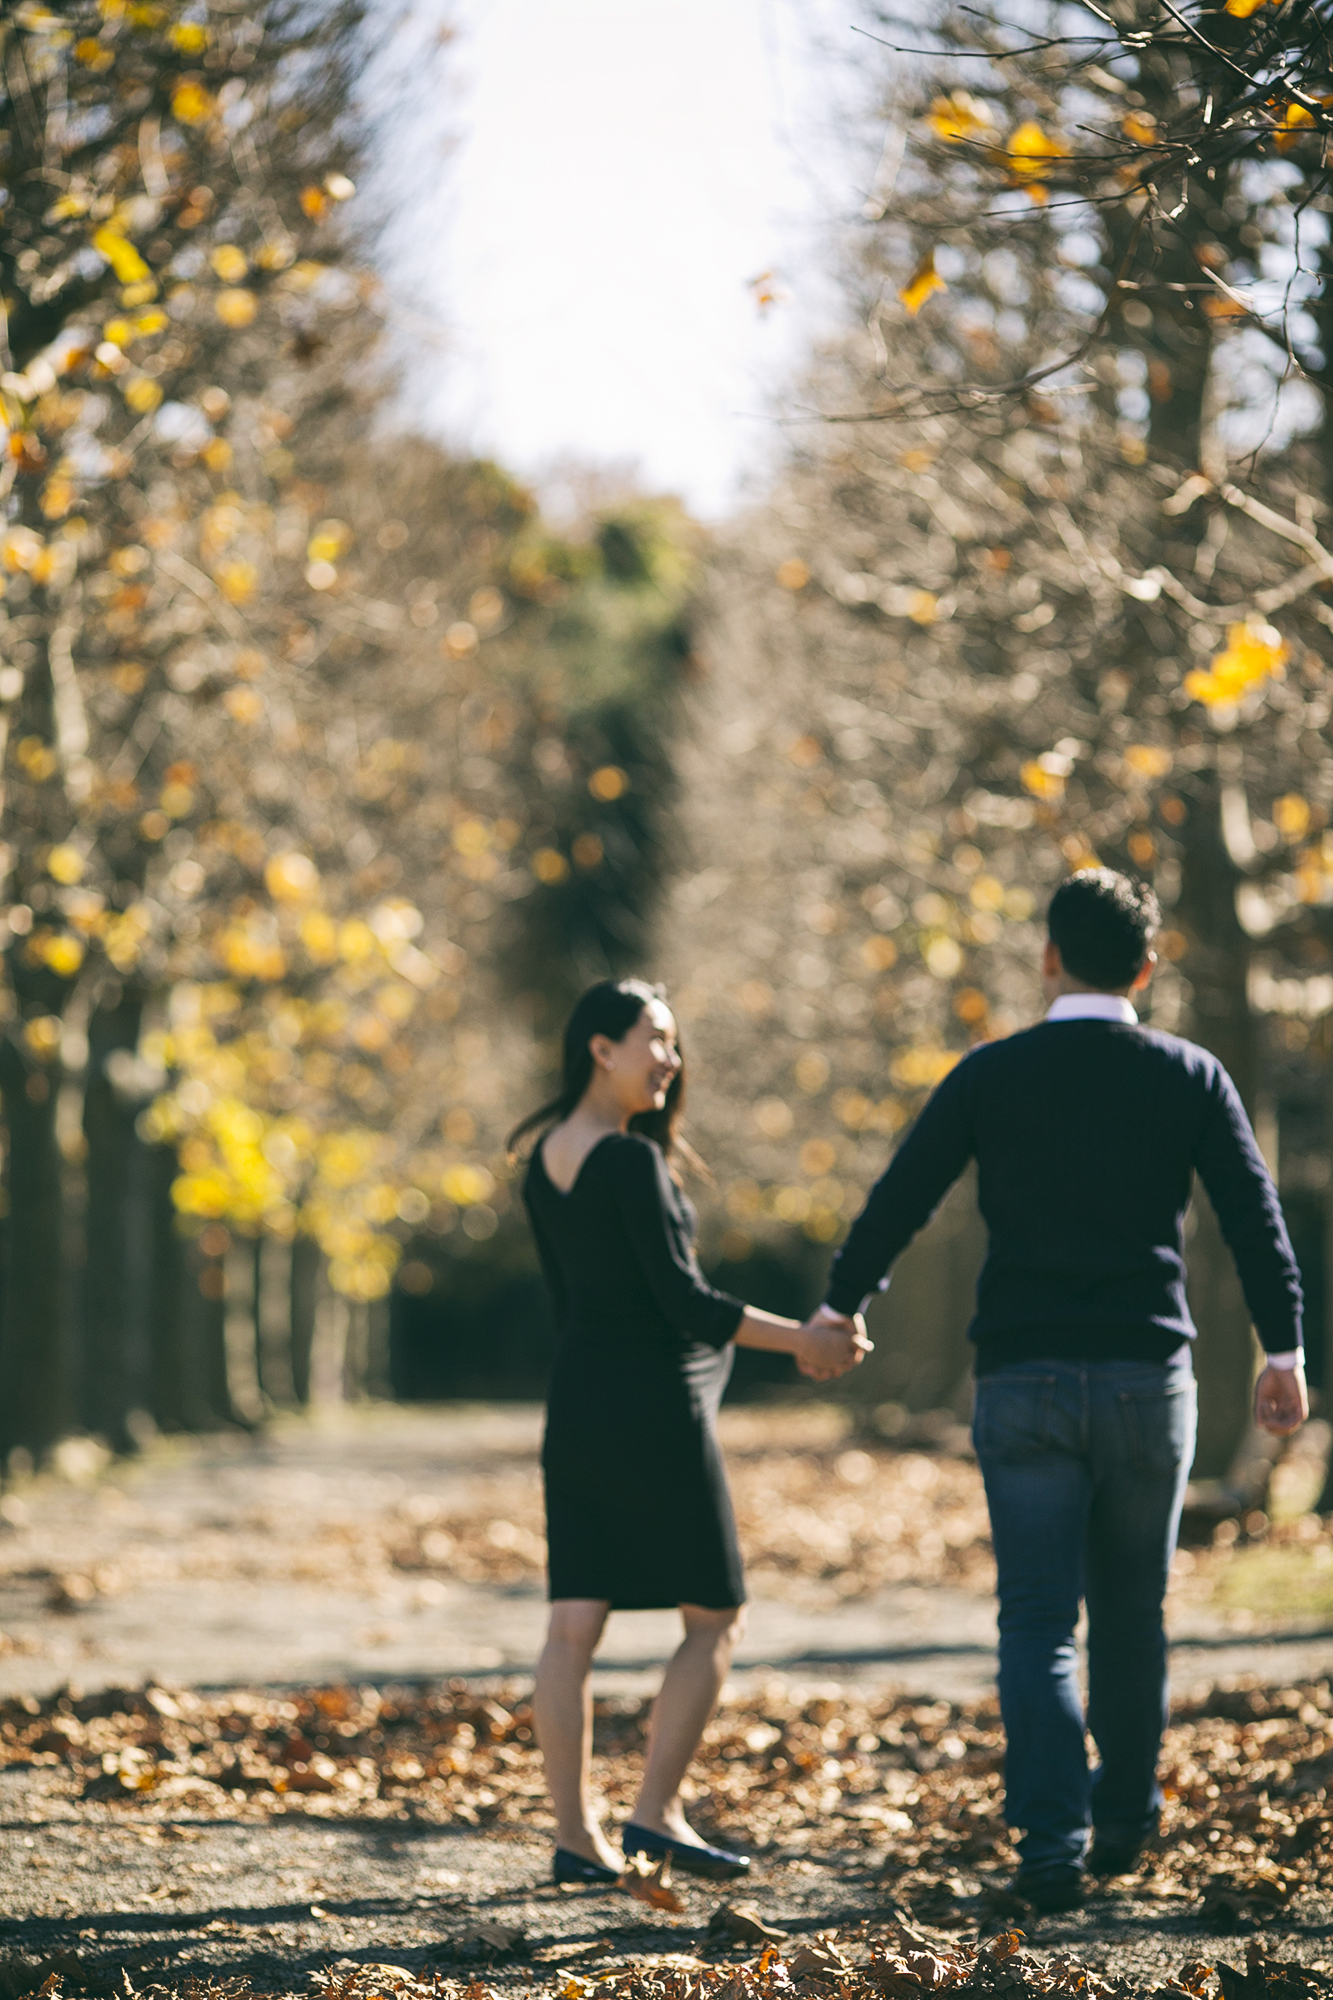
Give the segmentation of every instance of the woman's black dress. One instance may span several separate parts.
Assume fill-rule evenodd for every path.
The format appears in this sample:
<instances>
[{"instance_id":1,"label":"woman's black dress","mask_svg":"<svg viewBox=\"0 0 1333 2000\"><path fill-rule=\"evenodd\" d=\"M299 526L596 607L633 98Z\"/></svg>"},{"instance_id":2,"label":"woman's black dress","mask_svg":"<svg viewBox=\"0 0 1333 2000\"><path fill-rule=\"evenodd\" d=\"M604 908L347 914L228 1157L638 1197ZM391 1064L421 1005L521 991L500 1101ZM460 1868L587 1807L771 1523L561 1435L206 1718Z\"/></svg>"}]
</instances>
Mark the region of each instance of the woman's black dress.
<instances>
[{"instance_id":1,"label":"woman's black dress","mask_svg":"<svg viewBox=\"0 0 1333 2000\"><path fill-rule=\"evenodd\" d=\"M743 1603L745 1592L733 1514L716 1435L716 1417L744 1304L706 1285L694 1256L695 1211L668 1174L660 1148L644 1135L609 1134L588 1153L570 1192L563 1195L546 1173L539 1145L525 1175L524 1197L555 1308L558 1331L543 1450L551 1599L604 1599L617 1609L663 1608L685 1603L720 1609Z\"/></svg>"}]
</instances>

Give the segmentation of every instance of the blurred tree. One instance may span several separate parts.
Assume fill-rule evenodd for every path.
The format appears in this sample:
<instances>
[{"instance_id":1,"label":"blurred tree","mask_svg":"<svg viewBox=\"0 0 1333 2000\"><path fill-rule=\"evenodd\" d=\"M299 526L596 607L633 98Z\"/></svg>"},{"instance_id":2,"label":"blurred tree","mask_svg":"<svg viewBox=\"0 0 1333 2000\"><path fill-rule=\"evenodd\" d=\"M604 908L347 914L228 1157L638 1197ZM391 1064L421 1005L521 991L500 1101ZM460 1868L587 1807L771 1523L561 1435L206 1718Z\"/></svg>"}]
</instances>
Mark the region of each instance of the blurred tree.
<instances>
[{"instance_id":1,"label":"blurred tree","mask_svg":"<svg viewBox=\"0 0 1333 2000\"><path fill-rule=\"evenodd\" d=\"M307 1394L321 1279L300 1244L318 1244L334 1291L363 1304L386 1294L405 1233L488 1243L506 1206L500 1136L532 1060L531 1030L553 1023L574 985L638 952L664 863L671 692L689 662L684 616L694 555L689 527L669 506L619 502L571 537L548 533L527 494L499 471L390 434L390 382L376 348L385 305L345 223L358 137L348 104L365 22L355 0L319 9L260 0L239 9L81 5L16 9L2 52L10 129L0 253L8 303L5 571L9 1031L2 1050L11 1211L0 1341L13 1382L0 1448L42 1449L73 1418L131 1445L140 1409L169 1424L237 1416L227 1384L223 1300L238 1234L278 1246L251 1273L259 1392ZM282 1291L297 1332L281 1365L260 1323ZM62 1270L83 1264L83 1285L61 1299ZM518 1014L499 1003L516 980L526 996ZM69 1319L82 1329L78 1355L59 1332Z\"/></svg>"},{"instance_id":2,"label":"blurred tree","mask_svg":"<svg viewBox=\"0 0 1333 2000\"><path fill-rule=\"evenodd\" d=\"M797 455L782 491L735 536L715 594L715 686L686 787L696 873L678 889L672 951L710 1061L704 1140L726 1172L727 1256L786 1222L831 1241L883 1154L862 1135L896 1130L970 1039L1008 1031L1036 1011L1034 912L1062 870L1101 859L1153 878L1169 914L1152 1015L1217 1047L1261 1118L1273 1065L1261 1018L1283 978L1317 986L1329 961L1333 849L1324 845L1333 781L1321 734L1330 712L1320 591L1333 570L1313 528L1327 503L1312 474L1324 445L1293 438L1294 408L1272 419L1279 382L1260 366L1222 244L1282 240L1296 165L1219 168L1205 204L1159 175L1156 240L1140 227L1147 197L1123 160L1205 94L1181 72L1191 45L1112 52L1104 71L1023 36L999 15L941 11L911 24L914 43L936 38L940 61L893 75L882 169L843 261L854 328L815 368L813 396L830 421ZM1244 1424L1245 1311L1216 1251L1196 1259L1202 1323L1229 1401L1209 1414L1212 1467L1220 1471ZM1117 135L1096 199L1075 178L1073 132ZM742 1046L759 1028L768 1084L758 1104L746 1103ZM1054 11L1031 34L1066 34L1077 10Z\"/></svg>"}]
</instances>

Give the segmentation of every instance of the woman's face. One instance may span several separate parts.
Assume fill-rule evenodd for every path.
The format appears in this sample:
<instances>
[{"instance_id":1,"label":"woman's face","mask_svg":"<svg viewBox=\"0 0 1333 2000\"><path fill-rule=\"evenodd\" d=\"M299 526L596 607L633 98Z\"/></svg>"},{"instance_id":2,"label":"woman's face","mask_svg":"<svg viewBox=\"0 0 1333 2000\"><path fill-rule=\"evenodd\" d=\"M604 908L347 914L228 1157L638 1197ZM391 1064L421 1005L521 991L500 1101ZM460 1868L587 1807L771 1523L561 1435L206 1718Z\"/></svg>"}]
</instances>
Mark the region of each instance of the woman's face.
<instances>
[{"instance_id":1,"label":"woman's face","mask_svg":"<svg viewBox=\"0 0 1333 2000\"><path fill-rule=\"evenodd\" d=\"M676 1024L670 1009L659 999L648 1002L638 1020L619 1043L606 1042L606 1067L616 1088L617 1097L631 1116L663 1108L671 1084L682 1065L676 1046Z\"/></svg>"}]
</instances>

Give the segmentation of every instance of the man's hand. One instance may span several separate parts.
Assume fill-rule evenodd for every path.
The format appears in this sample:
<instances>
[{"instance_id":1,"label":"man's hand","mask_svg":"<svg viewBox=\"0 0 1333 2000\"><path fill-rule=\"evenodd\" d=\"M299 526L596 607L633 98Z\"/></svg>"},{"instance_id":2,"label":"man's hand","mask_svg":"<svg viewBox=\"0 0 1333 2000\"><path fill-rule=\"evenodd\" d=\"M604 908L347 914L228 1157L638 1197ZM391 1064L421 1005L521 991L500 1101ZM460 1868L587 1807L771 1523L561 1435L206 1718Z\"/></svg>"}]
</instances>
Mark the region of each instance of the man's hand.
<instances>
[{"instance_id":1,"label":"man's hand","mask_svg":"<svg viewBox=\"0 0 1333 2000\"><path fill-rule=\"evenodd\" d=\"M833 1319L821 1310L801 1330L795 1356L800 1372L817 1382L835 1379L862 1362L866 1354L873 1351L873 1343L868 1340L862 1315Z\"/></svg>"},{"instance_id":2,"label":"man's hand","mask_svg":"<svg viewBox=\"0 0 1333 2000\"><path fill-rule=\"evenodd\" d=\"M1308 1417L1309 1406L1303 1365L1290 1369L1267 1366L1259 1377L1255 1394L1255 1417L1259 1426L1273 1435L1284 1436L1297 1429Z\"/></svg>"}]
</instances>

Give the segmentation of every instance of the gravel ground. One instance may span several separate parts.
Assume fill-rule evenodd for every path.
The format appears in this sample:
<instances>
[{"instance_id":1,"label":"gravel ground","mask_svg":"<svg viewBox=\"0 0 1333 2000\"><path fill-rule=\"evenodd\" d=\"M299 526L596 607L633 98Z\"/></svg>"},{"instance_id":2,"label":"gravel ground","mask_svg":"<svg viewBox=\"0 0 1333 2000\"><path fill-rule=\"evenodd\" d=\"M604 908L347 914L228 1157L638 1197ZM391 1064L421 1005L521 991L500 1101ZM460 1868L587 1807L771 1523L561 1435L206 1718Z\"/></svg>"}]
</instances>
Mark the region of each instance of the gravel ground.
<instances>
[{"instance_id":1,"label":"gravel ground","mask_svg":"<svg viewBox=\"0 0 1333 2000\"><path fill-rule=\"evenodd\" d=\"M73 1680L88 1689L158 1680L184 1687L376 1682L460 1671L477 1688L499 1669L530 1661L543 1611L532 1571L535 1411L377 1411L330 1426L281 1426L263 1438L164 1446L131 1467L72 1460L65 1481L45 1481L0 1500L0 1693L31 1699ZM303 1808L260 1812L251 1800L200 1813L186 1796L135 1803L74 1795L64 1773L39 1759L0 1770L0 2000L32 1993L54 1972L67 1993L121 1994L227 1981L299 1993L328 1968L376 1968L358 1990L391 1992L407 1978L457 1981L477 2000L525 1987L580 2000L614 1967L753 1960L756 1946L709 1943L709 1920L739 1899L794 1938L836 1926L841 1936L875 1935L895 1914L882 1846L772 1843L747 1882L724 1889L676 1877L681 1909L653 1909L621 1892L558 1891L549 1886L549 1838L529 1826L446 1824L415 1801L324 1817ZM759 1514L789 1452L850 1499L823 1567L793 1558L805 1535L800 1517L772 1527L737 1696L762 1678L830 1700L894 1686L958 1701L986 1689L992 1675L993 1619L966 1472L888 1466L840 1443L841 1417L732 1412L732 1450ZM1203 1927L1197 1899L1117 1884L1070 1917L1020 1921L1037 1952L1063 1953L1151 1993L1190 1962L1242 1964L1246 1939ZM1239 1674L1286 1683L1329 1671L1326 1620L1245 1634L1264 1608L1214 1615L1198 1591L1176 1606L1176 1680L1182 1691ZM1333 1904L1318 1881L1263 1924L1264 1947L1316 1967L1333 1960ZM669 1619L617 1620L599 1682L604 1692L641 1693L671 1636ZM943 1875L938 1923L958 1938L993 1932L1005 1922L1000 1873ZM879 1482L892 1482L903 1559L887 1574L857 1523L886 1505ZM838 1592L839 1563L863 1565L855 1591Z\"/></svg>"},{"instance_id":2,"label":"gravel ground","mask_svg":"<svg viewBox=\"0 0 1333 2000\"><path fill-rule=\"evenodd\" d=\"M864 1856L815 1860L800 1854L774 1857L740 1891L675 1879L683 1911L654 1913L619 1893L547 1887L549 1843L517 1832L486 1833L400 1821L200 1820L185 1814L127 1827L107 1808L52 1812L32 1776L11 1772L0 1786L0 1892L7 1915L0 1927L0 1994L18 1999L58 1970L72 1993L128 1990L239 1975L260 1990L309 1991L310 1975L344 1960L484 1981L501 1992L530 1986L563 1989L571 1971L583 1976L646 1957L706 1951L708 1923L720 1906L742 1900L792 1936L885 1922L893 1911ZM1188 1961L1243 1963L1245 1939L1204 1929L1186 1907L1165 1909L1117 1887L1073 1915L1021 1923L1033 1948L1068 1955L1150 1992ZM1311 1894L1263 1933L1267 1948L1315 1966L1328 1960L1333 1902ZM962 1897L949 1932L965 1937L1001 1927L984 1897ZM482 1925L523 1935L508 1951L478 1938Z\"/></svg>"},{"instance_id":3,"label":"gravel ground","mask_svg":"<svg viewBox=\"0 0 1333 2000\"><path fill-rule=\"evenodd\" d=\"M544 1629L537 1408L463 1405L445 1409L369 1406L306 1422L280 1421L260 1436L164 1441L139 1460L106 1466L72 1446L65 1480L45 1480L0 1498L0 1695L159 1681L189 1685L465 1675L529 1669ZM942 1454L870 1452L849 1441L847 1408L810 1404L723 1411L723 1429L751 1580L750 1618L737 1666L900 1684L957 1700L981 1694L994 1682L995 1619L984 1507L974 1464ZM1209 1596L1224 1551L1186 1552L1170 1613L1176 1691L1246 1672L1281 1681L1318 1674L1328 1662L1333 1584L1298 1611L1273 1616L1258 1588L1251 1601L1218 1606ZM600 1686L641 1690L675 1642L674 1614L615 1615L598 1660ZM1324 1547L1286 1551L1312 1576Z\"/></svg>"}]
</instances>

